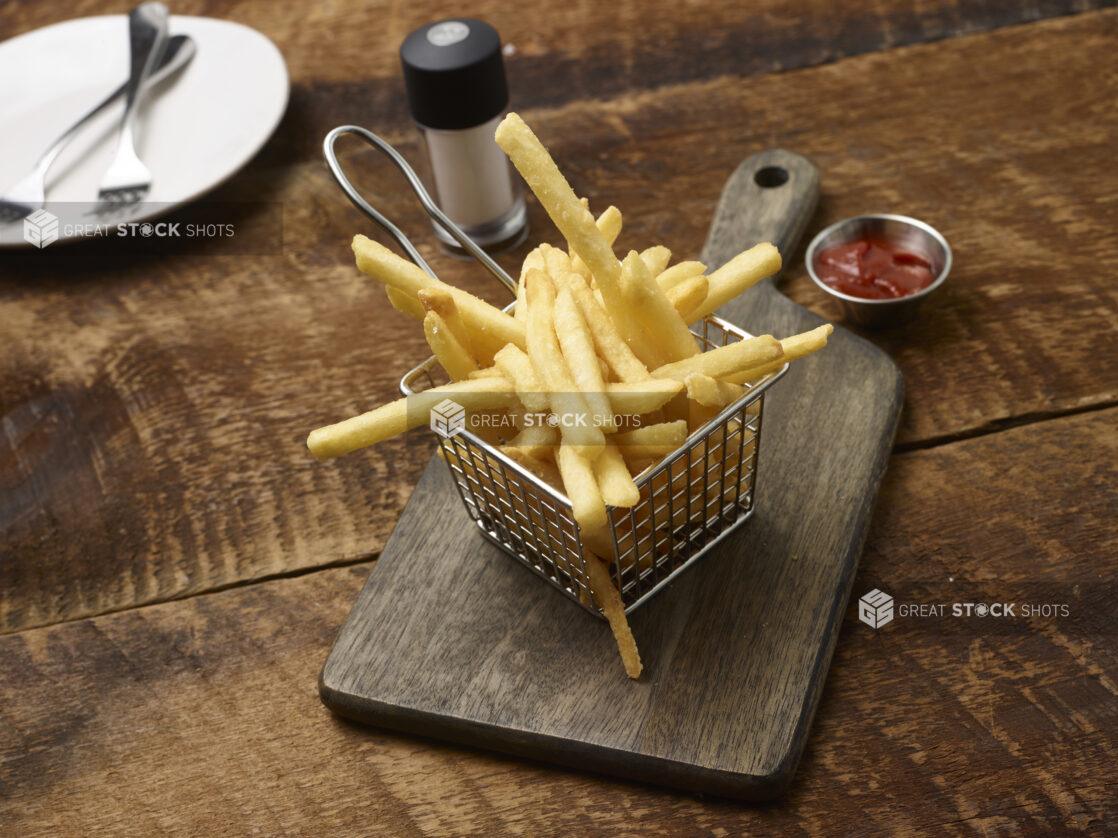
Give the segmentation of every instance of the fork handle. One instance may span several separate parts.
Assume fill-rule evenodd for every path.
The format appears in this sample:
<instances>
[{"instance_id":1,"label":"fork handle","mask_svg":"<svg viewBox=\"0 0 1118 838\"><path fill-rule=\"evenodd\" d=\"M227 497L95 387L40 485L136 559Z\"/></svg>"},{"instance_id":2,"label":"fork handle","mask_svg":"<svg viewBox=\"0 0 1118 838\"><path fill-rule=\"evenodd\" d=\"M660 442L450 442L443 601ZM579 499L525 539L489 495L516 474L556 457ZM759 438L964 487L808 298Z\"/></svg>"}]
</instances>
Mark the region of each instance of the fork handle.
<instances>
[{"instance_id":1,"label":"fork handle","mask_svg":"<svg viewBox=\"0 0 1118 838\"><path fill-rule=\"evenodd\" d=\"M62 133L54 141L43 153L35 164L35 168L42 170L44 176L58 155L82 127L124 95L128 87L128 81L125 81L89 110ZM146 86L153 87L184 66L193 57L195 46L190 36L179 34L169 39Z\"/></svg>"},{"instance_id":2,"label":"fork handle","mask_svg":"<svg viewBox=\"0 0 1118 838\"><path fill-rule=\"evenodd\" d=\"M129 140L144 85L163 50L167 36L169 13L166 6L159 2L145 2L134 8L129 14L130 60L130 74L125 91L125 110L121 125L122 141L127 134Z\"/></svg>"}]
</instances>

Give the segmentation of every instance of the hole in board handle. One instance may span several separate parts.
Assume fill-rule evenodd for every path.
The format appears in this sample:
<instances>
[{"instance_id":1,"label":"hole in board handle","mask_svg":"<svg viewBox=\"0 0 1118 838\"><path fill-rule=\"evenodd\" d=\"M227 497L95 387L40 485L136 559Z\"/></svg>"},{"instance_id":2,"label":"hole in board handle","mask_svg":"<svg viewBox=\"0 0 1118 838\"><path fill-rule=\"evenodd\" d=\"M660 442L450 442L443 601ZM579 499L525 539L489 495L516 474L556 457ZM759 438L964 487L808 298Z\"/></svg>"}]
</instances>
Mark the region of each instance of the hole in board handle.
<instances>
[{"instance_id":1,"label":"hole in board handle","mask_svg":"<svg viewBox=\"0 0 1118 838\"><path fill-rule=\"evenodd\" d=\"M754 176L754 180L757 185L763 188L773 188L778 187L786 183L789 178L789 174L787 170L778 166L768 166L758 170Z\"/></svg>"}]
</instances>

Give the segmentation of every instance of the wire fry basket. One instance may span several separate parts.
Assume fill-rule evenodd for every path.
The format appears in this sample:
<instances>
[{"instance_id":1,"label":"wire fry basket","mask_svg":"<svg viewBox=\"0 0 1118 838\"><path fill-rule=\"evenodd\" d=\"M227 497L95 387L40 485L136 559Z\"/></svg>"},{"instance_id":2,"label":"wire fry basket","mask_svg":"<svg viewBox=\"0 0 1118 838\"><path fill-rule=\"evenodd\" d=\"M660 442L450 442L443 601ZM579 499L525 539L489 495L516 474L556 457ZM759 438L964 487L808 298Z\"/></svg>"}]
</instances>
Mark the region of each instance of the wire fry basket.
<instances>
[{"instance_id":1,"label":"wire fry basket","mask_svg":"<svg viewBox=\"0 0 1118 838\"><path fill-rule=\"evenodd\" d=\"M764 393L786 371L788 364L758 382L745 385L745 393L688 436L683 445L633 477L641 498L634 508L607 507L611 543L592 547L609 565L627 613L645 602L741 524L753 512ZM432 421L432 428L440 431L440 448L468 513L484 536L594 614L604 618L591 593L583 552L584 545L569 498L467 428L451 431L449 423ZM352 134L386 155L406 179L429 216L515 295L518 283L441 211L401 155L383 139L356 125L334 128L323 141L323 154L332 175L353 204L392 236L416 265L437 281L437 276L404 233L356 192L342 169L333 147L340 137ZM753 336L711 314L691 330L705 351ZM447 381L433 355L404 376L399 387L407 397Z\"/></svg>"},{"instance_id":2,"label":"wire fry basket","mask_svg":"<svg viewBox=\"0 0 1118 838\"><path fill-rule=\"evenodd\" d=\"M664 588L676 575L695 562L753 513L765 391L786 372L787 365L759 382L745 385L746 392L687 438L683 445L634 477L641 499L633 508L607 507L612 555L601 555L609 564L627 614ZM440 448L468 513L485 537L588 610L604 619L591 594L583 556L584 545L569 498L470 430L466 427L449 435L440 430ZM691 330L705 351L753 336L711 314ZM405 374L399 389L409 396L446 382L434 356Z\"/></svg>"}]
</instances>

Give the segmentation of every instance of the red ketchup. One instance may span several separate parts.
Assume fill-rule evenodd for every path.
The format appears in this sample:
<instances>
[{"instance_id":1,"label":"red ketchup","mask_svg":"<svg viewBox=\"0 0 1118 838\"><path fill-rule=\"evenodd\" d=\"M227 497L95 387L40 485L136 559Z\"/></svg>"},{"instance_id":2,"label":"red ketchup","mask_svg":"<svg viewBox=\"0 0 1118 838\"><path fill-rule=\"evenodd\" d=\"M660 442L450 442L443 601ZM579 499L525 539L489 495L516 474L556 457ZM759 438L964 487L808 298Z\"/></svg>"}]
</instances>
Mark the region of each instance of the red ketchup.
<instances>
[{"instance_id":1,"label":"red ketchup","mask_svg":"<svg viewBox=\"0 0 1118 838\"><path fill-rule=\"evenodd\" d=\"M823 283L841 293L865 299L894 299L914 294L931 285L934 279L930 262L922 256L894 243L881 239L868 238L823 249L817 256L816 274Z\"/></svg>"}]
</instances>

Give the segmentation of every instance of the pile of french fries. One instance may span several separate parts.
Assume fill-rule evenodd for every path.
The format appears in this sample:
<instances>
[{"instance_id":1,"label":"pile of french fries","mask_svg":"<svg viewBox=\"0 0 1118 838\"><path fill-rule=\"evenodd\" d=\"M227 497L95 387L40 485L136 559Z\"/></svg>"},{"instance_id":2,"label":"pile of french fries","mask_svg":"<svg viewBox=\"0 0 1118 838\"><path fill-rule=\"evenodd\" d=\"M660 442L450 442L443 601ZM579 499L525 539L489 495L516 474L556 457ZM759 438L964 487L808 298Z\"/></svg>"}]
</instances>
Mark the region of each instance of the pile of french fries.
<instances>
[{"instance_id":1,"label":"pile of french fries","mask_svg":"<svg viewBox=\"0 0 1118 838\"><path fill-rule=\"evenodd\" d=\"M779 340L768 334L703 351L690 327L761 279L780 270L781 256L771 244L757 244L712 272L695 260L671 264L671 252L660 244L618 259L612 247L622 228L622 214L612 205L595 220L585 200L577 197L542 144L518 115L510 112L497 129L496 138L567 241L566 250L542 243L524 259L512 315L460 289L443 283L381 245L359 234L352 240L358 269L384 283L392 306L422 322L427 342L451 381L311 433L307 444L316 458L325 459L368 446L427 423L429 410L449 397L471 415L501 416L501 422L472 423L483 439L568 497L583 546L588 585L614 632L627 674L637 679L643 668L618 590L601 555L614 554L606 507L633 508L642 498L633 478L682 445L688 436L746 393L745 386L826 345L831 325Z\"/></svg>"}]
</instances>

